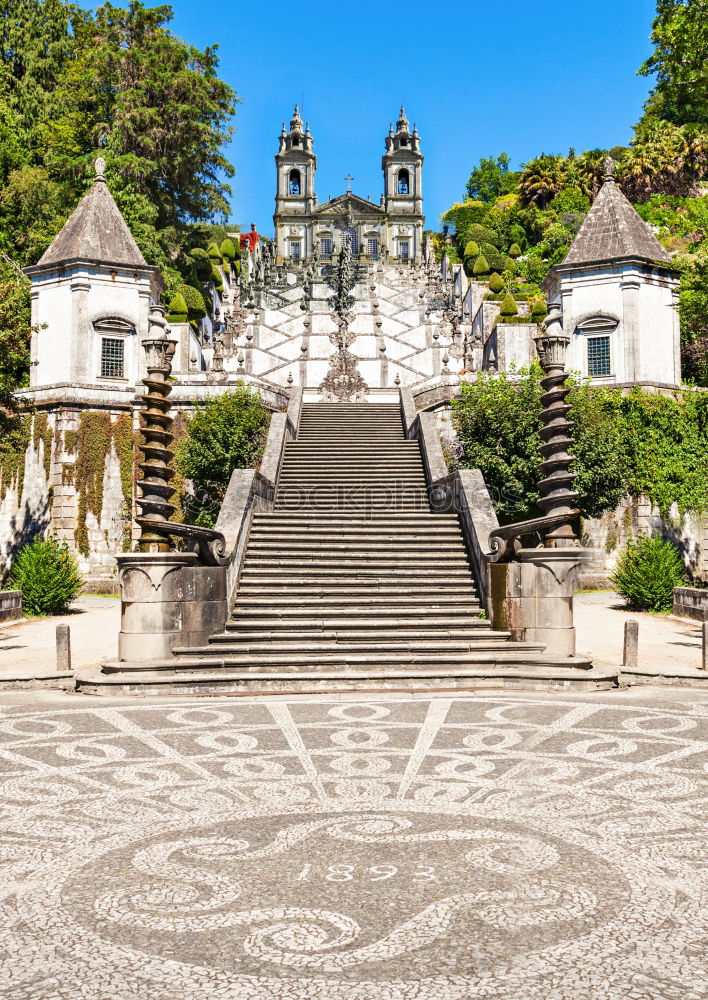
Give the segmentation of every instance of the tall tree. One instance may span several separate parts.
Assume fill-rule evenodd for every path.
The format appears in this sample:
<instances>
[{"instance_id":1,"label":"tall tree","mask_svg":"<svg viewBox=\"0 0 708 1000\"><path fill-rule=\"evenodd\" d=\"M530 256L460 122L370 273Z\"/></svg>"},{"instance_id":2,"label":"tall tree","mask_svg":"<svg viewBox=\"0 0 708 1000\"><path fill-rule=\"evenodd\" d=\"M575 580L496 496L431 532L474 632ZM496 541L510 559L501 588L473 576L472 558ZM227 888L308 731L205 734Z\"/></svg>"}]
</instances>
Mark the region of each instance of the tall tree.
<instances>
[{"instance_id":1,"label":"tall tree","mask_svg":"<svg viewBox=\"0 0 708 1000\"><path fill-rule=\"evenodd\" d=\"M232 88L217 76L218 58L216 45L201 51L175 37L167 27L173 16L170 6L148 7L135 0L125 10L108 3L98 8L93 19L77 28L78 54L68 65L60 86L64 112L47 126L48 157L62 173L82 172L100 144L104 146L110 169L130 184L133 193L144 196L157 210L155 225L158 229L196 220L209 220L227 215L229 189L225 179L234 173L221 148L232 134L231 121L237 98Z\"/></svg>"},{"instance_id":2,"label":"tall tree","mask_svg":"<svg viewBox=\"0 0 708 1000\"><path fill-rule=\"evenodd\" d=\"M656 16L653 23L651 39L655 47L653 53L640 68L640 75L656 75L656 83L645 109L645 116L660 117L679 125L688 124L708 125L708 0L657 0Z\"/></svg>"},{"instance_id":3,"label":"tall tree","mask_svg":"<svg viewBox=\"0 0 708 1000\"><path fill-rule=\"evenodd\" d=\"M467 198L485 202L492 202L498 197L513 191L519 175L510 171L511 159L505 151L495 157L480 158L479 164L472 170L466 186Z\"/></svg>"}]
</instances>

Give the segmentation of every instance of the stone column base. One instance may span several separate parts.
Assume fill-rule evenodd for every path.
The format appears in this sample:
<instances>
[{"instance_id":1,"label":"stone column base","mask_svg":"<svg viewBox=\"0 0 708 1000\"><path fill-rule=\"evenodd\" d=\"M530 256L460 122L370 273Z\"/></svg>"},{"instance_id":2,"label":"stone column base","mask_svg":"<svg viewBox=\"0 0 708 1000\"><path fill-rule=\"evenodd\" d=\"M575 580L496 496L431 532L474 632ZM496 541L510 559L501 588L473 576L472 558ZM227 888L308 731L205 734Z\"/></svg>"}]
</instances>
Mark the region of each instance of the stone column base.
<instances>
[{"instance_id":1,"label":"stone column base","mask_svg":"<svg viewBox=\"0 0 708 1000\"><path fill-rule=\"evenodd\" d=\"M573 597L579 565L592 557L592 551L580 548L535 548L518 550L514 562L490 565L492 619L494 628L510 631L514 640L544 644L549 657L571 657L575 655L575 631L573 621Z\"/></svg>"},{"instance_id":2,"label":"stone column base","mask_svg":"<svg viewBox=\"0 0 708 1000\"><path fill-rule=\"evenodd\" d=\"M121 627L118 644L118 658L122 661L145 661L169 658L174 647L181 643L183 628L183 608L185 584L182 572L186 567L196 567L197 555L193 553L170 552L166 553L125 553L117 556L121 598Z\"/></svg>"}]
</instances>

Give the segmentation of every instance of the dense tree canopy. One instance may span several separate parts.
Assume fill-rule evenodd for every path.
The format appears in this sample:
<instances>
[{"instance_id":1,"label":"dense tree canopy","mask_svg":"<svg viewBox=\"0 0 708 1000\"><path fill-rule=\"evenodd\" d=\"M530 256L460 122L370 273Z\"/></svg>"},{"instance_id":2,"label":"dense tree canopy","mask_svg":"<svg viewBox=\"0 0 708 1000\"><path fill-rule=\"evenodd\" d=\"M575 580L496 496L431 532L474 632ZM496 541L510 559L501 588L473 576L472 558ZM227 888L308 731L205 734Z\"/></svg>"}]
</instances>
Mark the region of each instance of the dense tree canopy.
<instances>
[{"instance_id":1,"label":"dense tree canopy","mask_svg":"<svg viewBox=\"0 0 708 1000\"><path fill-rule=\"evenodd\" d=\"M147 7L135 0L124 9L107 2L90 13L64 0L0 0L0 251L5 262L0 269L0 293L4 291L0 313L0 344L13 343L13 358L24 358L2 381L6 392L27 377L30 327L27 288L19 268L36 263L91 182L97 151L107 160L107 178L117 202L147 261L161 268L171 294L183 283L198 284L190 248L207 238L223 239L230 191L227 183L234 170L223 154L237 98L232 88L218 77L217 47L199 50L176 37L168 28L173 15L170 6ZM24 303L15 314L5 303Z\"/></svg>"},{"instance_id":2,"label":"dense tree canopy","mask_svg":"<svg viewBox=\"0 0 708 1000\"><path fill-rule=\"evenodd\" d=\"M678 125L708 125L708 0L658 0L651 38L656 48L639 70L644 76L655 75L656 83L646 107L647 117L659 117Z\"/></svg>"}]
</instances>

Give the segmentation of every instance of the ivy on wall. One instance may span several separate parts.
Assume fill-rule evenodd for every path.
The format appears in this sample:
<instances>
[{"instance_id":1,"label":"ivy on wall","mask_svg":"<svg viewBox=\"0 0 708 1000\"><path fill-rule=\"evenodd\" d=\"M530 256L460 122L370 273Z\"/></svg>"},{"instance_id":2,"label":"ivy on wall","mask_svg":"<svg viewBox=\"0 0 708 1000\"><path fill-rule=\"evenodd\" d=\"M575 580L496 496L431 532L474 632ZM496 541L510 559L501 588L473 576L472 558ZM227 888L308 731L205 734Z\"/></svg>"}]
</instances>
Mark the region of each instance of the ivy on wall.
<instances>
[{"instance_id":1,"label":"ivy on wall","mask_svg":"<svg viewBox=\"0 0 708 1000\"><path fill-rule=\"evenodd\" d=\"M73 471L73 483L78 496L78 505L75 543L78 550L85 556L89 555L90 548L88 535L87 516L90 511L99 521L103 502L103 487L106 463L113 447L118 459L124 504L122 514L124 524L123 539L123 551L129 551L131 547L132 515L132 501L134 493L136 447L130 414L120 414L113 422L108 412L85 411L80 414L77 431L65 431L65 450L76 455Z\"/></svg>"},{"instance_id":2,"label":"ivy on wall","mask_svg":"<svg viewBox=\"0 0 708 1000\"><path fill-rule=\"evenodd\" d=\"M43 443L43 462L46 475L49 479L54 441L54 435L46 413L25 413L19 414L0 413L0 500L4 496L11 484L16 482L17 494L21 494L24 480L25 460L26 451L33 439L35 449L39 449L39 441Z\"/></svg>"}]
</instances>

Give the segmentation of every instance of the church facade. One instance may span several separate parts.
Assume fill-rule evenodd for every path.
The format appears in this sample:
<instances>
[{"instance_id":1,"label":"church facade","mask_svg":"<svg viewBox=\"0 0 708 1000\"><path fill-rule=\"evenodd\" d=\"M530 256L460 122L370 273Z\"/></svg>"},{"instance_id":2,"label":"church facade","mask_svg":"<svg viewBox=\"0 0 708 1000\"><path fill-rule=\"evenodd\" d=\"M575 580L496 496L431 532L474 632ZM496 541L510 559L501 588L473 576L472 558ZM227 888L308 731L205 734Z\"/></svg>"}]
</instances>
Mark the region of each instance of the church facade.
<instances>
[{"instance_id":1,"label":"church facade","mask_svg":"<svg viewBox=\"0 0 708 1000\"><path fill-rule=\"evenodd\" d=\"M420 260L423 252L423 211L422 178L423 156L420 150L420 137L414 123L412 131L403 106L395 127L390 125L382 159L383 193L378 204L352 192L349 184L346 193L320 204L315 189L317 162L309 125L304 125L297 104L288 130L283 125L275 158L277 178L274 223L278 252L281 257L296 263L305 260L327 260L337 253L346 241L355 257L372 259L389 258L399 261Z\"/></svg>"}]
</instances>

